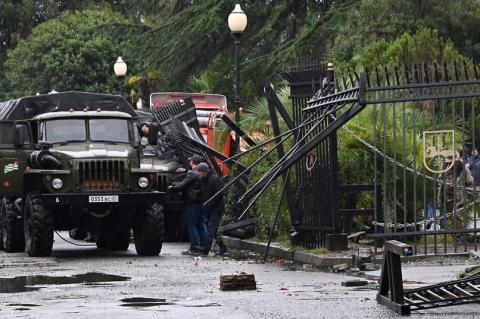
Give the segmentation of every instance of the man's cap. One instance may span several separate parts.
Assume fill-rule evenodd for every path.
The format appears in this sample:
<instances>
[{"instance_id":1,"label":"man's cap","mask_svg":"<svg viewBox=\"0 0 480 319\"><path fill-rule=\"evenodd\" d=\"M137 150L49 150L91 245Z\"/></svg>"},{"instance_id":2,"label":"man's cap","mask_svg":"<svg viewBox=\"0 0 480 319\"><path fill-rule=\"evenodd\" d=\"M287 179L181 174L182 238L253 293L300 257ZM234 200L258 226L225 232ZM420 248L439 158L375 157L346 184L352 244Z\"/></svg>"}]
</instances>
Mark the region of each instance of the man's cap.
<instances>
[{"instance_id":1,"label":"man's cap","mask_svg":"<svg viewBox=\"0 0 480 319\"><path fill-rule=\"evenodd\" d=\"M204 162L204 158L196 154L195 154L188 158L189 161L193 161L195 163L199 163Z\"/></svg>"},{"instance_id":2,"label":"man's cap","mask_svg":"<svg viewBox=\"0 0 480 319\"><path fill-rule=\"evenodd\" d=\"M208 164L204 163L200 163L196 168L197 171L199 172L208 173L210 172L210 168L209 168Z\"/></svg>"}]
</instances>

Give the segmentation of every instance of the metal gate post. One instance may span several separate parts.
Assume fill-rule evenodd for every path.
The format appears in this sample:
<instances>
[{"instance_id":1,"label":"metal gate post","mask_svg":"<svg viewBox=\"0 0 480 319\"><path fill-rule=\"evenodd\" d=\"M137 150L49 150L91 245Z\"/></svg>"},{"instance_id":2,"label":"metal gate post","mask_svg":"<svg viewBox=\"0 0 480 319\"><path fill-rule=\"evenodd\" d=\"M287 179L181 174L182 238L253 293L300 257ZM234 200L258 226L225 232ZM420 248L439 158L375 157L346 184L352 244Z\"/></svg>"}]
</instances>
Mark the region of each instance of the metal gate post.
<instances>
[{"instance_id":1,"label":"metal gate post","mask_svg":"<svg viewBox=\"0 0 480 319\"><path fill-rule=\"evenodd\" d=\"M299 241L305 248L312 248L325 247L326 234L335 231L335 217L338 211L337 188L338 188L337 175L338 174L336 145L337 135L333 133L298 161L295 166L295 184L298 190L297 195L297 206L300 224L296 229L299 234ZM303 111L309 101L317 92L325 87L323 82L327 75L327 67L325 62L311 60L286 69L281 74L289 83L293 109L293 121L296 126L300 125L309 114ZM326 123L318 128L318 132L322 131L328 124ZM301 139L304 133L300 131L299 134ZM304 130L309 130L310 126Z\"/></svg>"},{"instance_id":2,"label":"metal gate post","mask_svg":"<svg viewBox=\"0 0 480 319\"><path fill-rule=\"evenodd\" d=\"M294 128L293 123L288 114L275 93L273 89L273 84L269 81L264 81L264 90L267 96L268 107L274 136L280 136L281 132L277 114L277 108L290 129ZM286 172L283 175L285 190L284 190L286 197L291 219L291 223L294 233L295 231L295 227L300 224L297 206L295 206L294 189L290 180L290 174ZM275 140L277 147L277 154L279 160L285 156L285 150L283 144L281 144L281 139L280 137ZM297 244L297 236L291 237L292 243ZM297 137L297 134L293 135Z\"/></svg>"}]
</instances>

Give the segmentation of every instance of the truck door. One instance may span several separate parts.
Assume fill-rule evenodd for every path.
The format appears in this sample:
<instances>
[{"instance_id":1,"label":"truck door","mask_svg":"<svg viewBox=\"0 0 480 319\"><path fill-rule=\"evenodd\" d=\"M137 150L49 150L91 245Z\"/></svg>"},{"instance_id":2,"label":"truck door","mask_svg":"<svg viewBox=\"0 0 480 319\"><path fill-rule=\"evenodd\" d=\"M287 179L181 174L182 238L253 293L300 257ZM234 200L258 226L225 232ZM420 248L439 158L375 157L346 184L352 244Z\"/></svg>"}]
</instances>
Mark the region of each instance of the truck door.
<instances>
[{"instance_id":1,"label":"truck door","mask_svg":"<svg viewBox=\"0 0 480 319\"><path fill-rule=\"evenodd\" d=\"M23 175L26 168L26 162L28 154L32 151L33 143L32 145L31 131L27 122L23 121L0 121L0 196L13 197L11 196L21 195L23 190ZM16 131L22 139L15 140Z\"/></svg>"}]
</instances>

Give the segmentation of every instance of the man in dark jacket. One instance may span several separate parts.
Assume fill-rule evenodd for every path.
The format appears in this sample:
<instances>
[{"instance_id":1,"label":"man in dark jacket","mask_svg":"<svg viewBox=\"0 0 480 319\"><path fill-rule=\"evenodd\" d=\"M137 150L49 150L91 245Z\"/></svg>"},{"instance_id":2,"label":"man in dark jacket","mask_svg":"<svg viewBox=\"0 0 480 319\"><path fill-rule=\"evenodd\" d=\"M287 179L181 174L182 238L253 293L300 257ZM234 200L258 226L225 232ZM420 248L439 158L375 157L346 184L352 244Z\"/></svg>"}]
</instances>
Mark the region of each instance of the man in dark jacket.
<instances>
[{"instance_id":1,"label":"man in dark jacket","mask_svg":"<svg viewBox=\"0 0 480 319\"><path fill-rule=\"evenodd\" d=\"M202 208L207 220L207 238L206 243L204 246L204 253L208 255L213 241L216 235L225 210L225 201L223 191ZM197 166L198 175L201 177L202 195L203 202L205 202L221 190L224 186L223 178L214 173L208 166L206 163L202 163Z\"/></svg>"},{"instance_id":2,"label":"man in dark jacket","mask_svg":"<svg viewBox=\"0 0 480 319\"><path fill-rule=\"evenodd\" d=\"M202 162L203 158L193 155L189 160L192 169L187 171L183 180L170 186L169 189L176 191L182 191L184 199L184 220L186 221L187 231L190 243L190 250L181 253L185 255L199 255L202 251L202 247L206 246L207 234L206 223L205 218L202 212L202 200L200 179L195 168Z\"/></svg>"},{"instance_id":3,"label":"man in dark jacket","mask_svg":"<svg viewBox=\"0 0 480 319\"><path fill-rule=\"evenodd\" d=\"M150 123L144 122L141 127L141 132L142 136L148 137L148 141L150 145L156 145L157 143L158 136L159 130L159 126L155 123Z\"/></svg>"},{"instance_id":4,"label":"man in dark jacket","mask_svg":"<svg viewBox=\"0 0 480 319\"><path fill-rule=\"evenodd\" d=\"M478 148L474 148L472 155L465 160L465 164L468 169L470 169L471 172L474 178L474 181L476 186L480 186L480 158Z\"/></svg>"}]
</instances>

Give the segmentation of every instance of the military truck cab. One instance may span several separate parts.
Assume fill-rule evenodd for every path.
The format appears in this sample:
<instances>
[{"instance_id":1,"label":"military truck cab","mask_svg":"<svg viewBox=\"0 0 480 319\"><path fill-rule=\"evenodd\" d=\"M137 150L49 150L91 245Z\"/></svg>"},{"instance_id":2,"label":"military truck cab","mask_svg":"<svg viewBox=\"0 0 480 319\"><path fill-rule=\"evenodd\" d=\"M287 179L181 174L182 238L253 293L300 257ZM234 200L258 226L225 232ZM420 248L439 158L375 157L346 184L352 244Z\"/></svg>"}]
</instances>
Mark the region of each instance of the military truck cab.
<instances>
[{"instance_id":1,"label":"military truck cab","mask_svg":"<svg viewBox=\"0 0 480 319\"><path fill-rule=\"evenodd\" d=\"M141 165L142 146L134 123L136 112L122 97L79 92L67 92L56 94L24 98L0 104L0 170L1 194L0 228L3 249L10 252L24 250L31 256L47 256L51 254L54 230L74 230L70 235L78 240L88 236L94 239L99 248L122 250L128 249L132 227L138 255L159 255L162 246L164 230L163 204L166 193L158 191L157 169Z\"/></svg>"}]
</instances>

